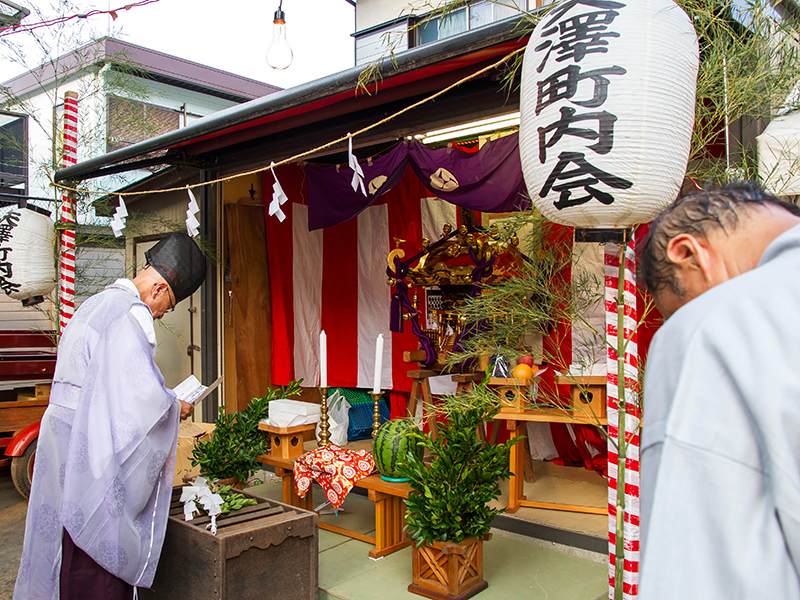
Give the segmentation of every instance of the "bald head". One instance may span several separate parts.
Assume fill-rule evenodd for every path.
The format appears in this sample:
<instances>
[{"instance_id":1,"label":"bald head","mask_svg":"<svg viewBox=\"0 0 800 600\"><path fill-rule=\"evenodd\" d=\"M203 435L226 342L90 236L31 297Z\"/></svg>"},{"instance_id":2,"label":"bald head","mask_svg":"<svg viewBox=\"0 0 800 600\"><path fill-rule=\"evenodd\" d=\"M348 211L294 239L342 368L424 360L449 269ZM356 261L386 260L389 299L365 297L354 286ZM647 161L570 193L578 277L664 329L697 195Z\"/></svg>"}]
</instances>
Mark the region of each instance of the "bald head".
<instances>
[{"instance_id":1,"label":"bald head","mask_svg":"<svg viewBox=\"0 0 800 600\"><path fill-rule=\"evenodd\" d=\"M148 264L137 275L133 280L139 294L141 300L150 308L154 319L160 319L168 311L174 308L175 304L174 295L170 286L162 275Z\"/></svg>"}]
</instances>

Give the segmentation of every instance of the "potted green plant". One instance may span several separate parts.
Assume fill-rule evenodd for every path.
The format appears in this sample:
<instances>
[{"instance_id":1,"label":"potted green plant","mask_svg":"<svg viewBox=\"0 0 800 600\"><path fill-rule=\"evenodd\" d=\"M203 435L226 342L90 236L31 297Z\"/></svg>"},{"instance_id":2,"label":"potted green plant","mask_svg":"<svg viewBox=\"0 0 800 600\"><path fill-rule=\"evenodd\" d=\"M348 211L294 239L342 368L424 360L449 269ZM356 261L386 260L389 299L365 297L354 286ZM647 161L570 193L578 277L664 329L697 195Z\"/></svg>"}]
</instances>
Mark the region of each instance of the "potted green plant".
<instances>
[{"instance_id":1,"label":"potted green plant","mask_svg":"<svg viewBox=\"0 0 800 600\"><path fill-rule=\"evenodd\" d=\"M408 587L409 591L431 598L468 598L489 586L483 578L483 541L489 539L489 532L494 516L504 510L490 507L488 503L501 495L499 483L510 476L509 450L519 440L511 440L503 444L492 445L477 438L477 428L496 411L470 407L449 413L449 423L440 424L437 437L418 433L418 443L430 451L430 466L415 452L407 452L398 470L415 492L406 499L406 528L412 540L413 583Z\"/></svg>"},{"instance_id":2,"label":"potted green plant","mask_svg":"<svg viewBox=\"0 0 800 600\"><path fill-rule=\"evenodd\" d=\"M268 405L273 399L286 398L300 393L300 382L292 382L289 386L272 389L260 398L254 398L246 408L238 412L226 414L224 407L220 407L213 435L210 440L198 442L192 452L192 466L200 465L200 474L210 480L232 485L241 489L249 477L261 467L258 457L268 451L268 438L258 429L259 422L268 417Z\"/></svg>"}]
</instances>

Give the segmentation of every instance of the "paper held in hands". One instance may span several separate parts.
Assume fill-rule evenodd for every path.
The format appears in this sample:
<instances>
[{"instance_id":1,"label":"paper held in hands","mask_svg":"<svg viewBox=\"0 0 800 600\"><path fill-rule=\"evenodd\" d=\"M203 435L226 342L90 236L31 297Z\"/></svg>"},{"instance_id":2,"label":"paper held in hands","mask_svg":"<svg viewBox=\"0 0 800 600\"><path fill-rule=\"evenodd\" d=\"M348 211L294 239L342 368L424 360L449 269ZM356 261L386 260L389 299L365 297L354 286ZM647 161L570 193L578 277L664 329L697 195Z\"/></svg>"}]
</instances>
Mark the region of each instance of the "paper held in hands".
<instances>
[{"instance_id":1,"label":"paper held in hands","mask_svg":"<svg viewBox=\"0 0 800 600\"><path fill-rule=\"evenodd\" d=\"M215 390L222 380L222 376L218 377L211 385L207 386L202 385L198 379L193 375L192 374L173 389L178 399L196 406L206 397Z\"/></svg>"}]
</instances>

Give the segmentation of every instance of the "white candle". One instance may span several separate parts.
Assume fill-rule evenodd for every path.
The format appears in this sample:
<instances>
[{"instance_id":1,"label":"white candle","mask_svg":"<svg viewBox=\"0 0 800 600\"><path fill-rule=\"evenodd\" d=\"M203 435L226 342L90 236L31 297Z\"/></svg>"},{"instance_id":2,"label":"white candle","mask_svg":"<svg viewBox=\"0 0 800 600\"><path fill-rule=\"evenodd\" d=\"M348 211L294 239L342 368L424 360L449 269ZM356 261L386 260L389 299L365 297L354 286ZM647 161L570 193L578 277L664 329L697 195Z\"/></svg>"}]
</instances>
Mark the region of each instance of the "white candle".
<instances>
[{"instance_id":1,"label":"white candle","mask_svg":"<svg viewBox=\"0 0 800 600\"><path fill-rule=\"evenodd\" d=\"M373 392L377 394L381 392L381 380L382 362L384 339L383 334L379 334L376 343L375 360L374 375Z\"/></svg>"},{"instance_id":2,"label":"white candle","mask_svg":"<svg viewBox=\"0 0 800 600\"><path fill-rule=\"evenodd\" d=\"M320 387L328 387L327 378L327 338L324 330L322 330L320 334Z\"/></svg>"}]
</instances>

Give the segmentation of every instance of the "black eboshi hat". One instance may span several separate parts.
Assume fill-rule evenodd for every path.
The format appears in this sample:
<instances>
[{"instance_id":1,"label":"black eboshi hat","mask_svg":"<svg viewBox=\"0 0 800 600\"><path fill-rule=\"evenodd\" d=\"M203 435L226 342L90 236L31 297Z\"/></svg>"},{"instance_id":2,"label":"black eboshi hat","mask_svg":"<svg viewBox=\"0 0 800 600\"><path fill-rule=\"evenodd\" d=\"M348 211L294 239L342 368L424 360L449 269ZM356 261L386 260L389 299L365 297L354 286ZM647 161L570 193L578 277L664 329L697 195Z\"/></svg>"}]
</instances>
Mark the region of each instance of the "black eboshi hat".
<instances>
[{"instance_id":1,"label":"black eboshi hat","mask_svg":"<svg viewBox=\"0 0 800 600\"><path fill-rule=\"evenodd\" d=\"M176 304L188 297L197 290L204 280L206 271L206 261L201 251L195 242L185 233L175 232L167 235L149 250L145 252L147 263L155 269L165 280L170 286L175 297Z\"/></svg>"}]
</instances>

